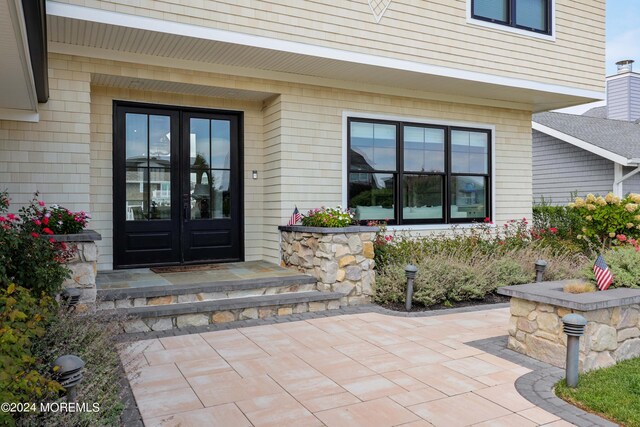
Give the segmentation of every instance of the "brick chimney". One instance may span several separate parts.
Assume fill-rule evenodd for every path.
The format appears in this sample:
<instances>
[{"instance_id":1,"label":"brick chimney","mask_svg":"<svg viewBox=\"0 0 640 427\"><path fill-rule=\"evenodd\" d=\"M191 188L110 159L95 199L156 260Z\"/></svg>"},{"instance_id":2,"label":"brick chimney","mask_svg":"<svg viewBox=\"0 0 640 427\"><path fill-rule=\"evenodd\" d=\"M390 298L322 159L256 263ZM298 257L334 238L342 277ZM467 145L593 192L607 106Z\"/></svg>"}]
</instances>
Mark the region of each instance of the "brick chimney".
<instances>
[{"instance_id":1,"label":"brick chimney","mask_svg":"<svg viewBox=\"0 0 640 427\"><path fill-rule=\"evenodd\" d=\"M606 96L607 118L611 119L629 121L635 121L640 118L640 73L633 73L633 60L624 60L616 63L617 67L617 74L607 77L606 84Z\"/></svg>"}]
</instances>

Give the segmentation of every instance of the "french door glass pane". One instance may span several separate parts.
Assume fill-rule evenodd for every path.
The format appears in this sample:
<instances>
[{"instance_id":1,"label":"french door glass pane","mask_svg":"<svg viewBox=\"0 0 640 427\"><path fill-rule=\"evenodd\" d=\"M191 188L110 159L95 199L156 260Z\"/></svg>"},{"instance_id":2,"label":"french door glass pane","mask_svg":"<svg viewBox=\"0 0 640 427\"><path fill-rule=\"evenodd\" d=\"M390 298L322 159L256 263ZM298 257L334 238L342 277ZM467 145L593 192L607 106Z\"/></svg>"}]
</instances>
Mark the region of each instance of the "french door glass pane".
<instances>
[{"instance_id":1,"label":"french door glass pane","mask_svg":"<svg viewBox=\"0 0 640 427\"><path fill-rule=\"evenodd\" d=\"M416 175L404 174L403 179L403 219L440 219L444 216L442 214L443 186L443 176L421 175Z\"/></svg>"},{"instance_id":2,"label":"french door glass pane","mask_svg":"<svg viewBox=\"0 0 640 427\"><path fill-rule=\"evenodd\" d=\"M230 169L230 139L231 137L230 122L226 120L212 120L211 123L212 159L212 163L211 161L212 168L221 169Z\"/></svg>"},{"instance_id":3,"label":"french door glass pane","mask_svg":"<svg viewBox=\"0 0 640 427\"><path fill-rule=\"evenodd\" d=\"M150 204L149 217L151 219L171 219L171 190L170 186L171 182L171 168L149 168L149 190L151 200Z\"/></svg>"},{"instance_id":4,"label":"french door glass pane","mask_svg":"<svg viewBox=\"0 0 640 427\"><path fill-rule=\"evenodd\" d=\"M451 179L451 218L484 218L487 216L486 195L486 177L468 176L453 176Z\"/></svg>"},{"instance_id":5,"label":"french door glass pane","mask_svg":"<svg viewBox=\"0 0 640 427\"><path fill-rule=\"evenodd\" d=\"M208 170L211 164L210 157L210 120L204 119L190 118L190 165L196 166L204 170Z\"/></svg>"},{"instance_id":6,"label":"french door glass pane","mask_svg":"<svg viewBox=\"0 0 640 427\"><path fill-rule=\"evenodd\" d=\"M508 22L508 0L473 0L473 15L503 22Z\"/></svg>"},{"instance_id":7,"label":"french door glass pane","mask_svg":"<svg viewBox=\"0 0 640 427\"><path fill-rule=\"evenodd\" d=\"M191 208L190 219L206 219L210 218L211 204L211 186L212 178L210 169L203 170L201 167L192 167L190 173Z\"/></svg>"},{"instance_id":8,"label":"french door glass pane","mask_svg":"<svg viewBox=\"0 0 640 427\"><path fill-rule=\"evenodd\" d=\"M516 25L536 29L542 31L547 31L547 0L516 0L516 5L515 9L516 13Z\"/></svg>"},{"instance_id":9,"label":"french door glass pane","mask_svg":"<svg viewBox=\"0 0 640 427\"><path fill-rule=\"evenodd\" d=\"M148 209L149 205L148 194L148 168L144 168L126 167L126 221L143 220L148 219Z\"/></svg>"},{"instance_id":10,"label":"french door glass pane","mask_svg":"<svg viewBox=\"0 0 640 427\"><path fill-rule=\"evenodd\" d=\"M148 116L144 114L127 113L125 119L125 143L126 161L127 167L144 167L148 166Z\"/></svg>"},{"instance_id":11,"label":"french door glass pane","mask_svg":"<svg viewBox=\"0 0 640 427\"><path fill-rule=\"evenodd\" d=\"M171 154L170 145L170 116L165 116L149 115L149 149L150 167L169 167Z\"/></svg>"},{"instance_id":12,"label":"french door glass pane","mask_svg":"<svg viewBox=\"0 0 640 427\"><path fill-rule=\"evenodd\" d=\"M444 173L444 140L445 138L444 129L439 129L418 127L404 126L404 170L415 172L433 172Z\"/></svg>"},{"instance_id":13,"label":"french door glass pane","mask_svg":"<svg viewBox=\"0 0 640 427\"><path fill-rule=\"evenodd\" d=\"M488 134L483 132L451 130L451 151L452 173L488 174Z\"/></svg>"},{"instance_id":14,"label":"french door glass pane","mask_svg":"<svg viewBox=\"0 0 640 427\"><path fill-rule=\"evenodd\" d=\"M350 140L351 150L351 170L357 170L370 171L379 170L396 171L396 126L394 125L375 123L351 122Z\"/></svg>"},{"instance_id":15,"label":"french door glass pane","mask_svg":"<svg viewBox=\"0 0 640 427\"><path fill-rule=\"evenodd\" d=\"M211 218L230 218L230 170L211 170L212 182Z\"/></svg>"},{"instance_id":16,"label":"french door glass pane","mask_svg":"<svg viewBox=\"0 0 640 427\"><path fill-rule=\"evenodd\" d=\"M355 211L357 220L381 220L394 219L395 178L395 174L373 173L362 173L349 173L349 208Z\"/></svg>"}]
</instances>

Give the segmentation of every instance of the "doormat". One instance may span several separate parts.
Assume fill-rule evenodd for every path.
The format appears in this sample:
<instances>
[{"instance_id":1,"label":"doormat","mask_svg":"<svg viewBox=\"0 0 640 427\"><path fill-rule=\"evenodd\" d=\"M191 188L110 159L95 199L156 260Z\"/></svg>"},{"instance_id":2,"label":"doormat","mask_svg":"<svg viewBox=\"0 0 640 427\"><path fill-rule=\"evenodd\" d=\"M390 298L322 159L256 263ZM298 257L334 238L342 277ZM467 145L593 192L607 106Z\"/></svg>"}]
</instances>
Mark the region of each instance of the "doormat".
<instances>
[{"instance_id":1,"label":"doormat","mask_svg":"<svg viewBox=\"0 0 640 427\"><path fill-rule=\"evenodd\" d=\"M224 266L219 264L202 264L198 265L184 265L176 266L154 267L150 268L151 271L158 274L169 273L192 272L202 271L219 270L224 268Z\"/></svg>"}]
</instances>

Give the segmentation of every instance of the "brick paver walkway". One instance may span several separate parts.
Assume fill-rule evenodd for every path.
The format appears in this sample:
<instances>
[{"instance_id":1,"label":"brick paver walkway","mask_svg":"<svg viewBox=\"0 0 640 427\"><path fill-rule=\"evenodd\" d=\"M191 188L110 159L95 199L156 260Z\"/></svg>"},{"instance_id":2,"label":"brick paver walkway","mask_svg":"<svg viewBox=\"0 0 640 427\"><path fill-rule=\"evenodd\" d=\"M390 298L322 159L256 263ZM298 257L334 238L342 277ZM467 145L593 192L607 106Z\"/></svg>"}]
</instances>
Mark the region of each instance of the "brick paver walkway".
<instances>
[{"instance_id":1,"label":"brick paver walkway","mask_svg":"<svg viewBox=\"0 0 640 427\"><path fill-rule=\"evenodd\" d=\"M146 426L360 426L375 427L398 426L495 426L522 427L542 425L557 427L573 425L521 398L514 385L517 378L528 373L528 369L465 344L471 341L506 335L509 315L507 308L425 317L396 317L378 313L361 313L138 341L127 345L126 369L140 411Z\"/></svg>"}]
</instances>

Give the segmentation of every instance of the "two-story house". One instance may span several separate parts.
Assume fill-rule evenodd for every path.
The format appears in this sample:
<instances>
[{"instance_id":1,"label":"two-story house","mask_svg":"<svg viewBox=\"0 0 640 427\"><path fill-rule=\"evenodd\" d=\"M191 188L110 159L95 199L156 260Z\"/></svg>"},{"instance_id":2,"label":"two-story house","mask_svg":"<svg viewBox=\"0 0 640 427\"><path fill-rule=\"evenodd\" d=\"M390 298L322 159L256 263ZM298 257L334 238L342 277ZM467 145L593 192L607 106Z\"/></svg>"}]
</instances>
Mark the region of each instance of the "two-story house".
<instances>
[{"instance_id":1,"label":"two-story house","mask_svg":"<svg viewBox=\"0 0 640 427\"><path fill-rule=\"evenodd\" d=\"M531 215L532 183L531 113L599 100L603 98L605 1L537 0L270 0L0 0L0 58L0 187L7 187L16 204L26 203L37 190L47 202L92 213L91 228L101 233L99 269L209 261L256 260L279 261L279 231L297 204L299 210L340 204L355 210L359 220L388 219L391 226L419 230L445 229L454 224L470 224L488 217L497 223Z\"/></svg>"}]
</instances>

